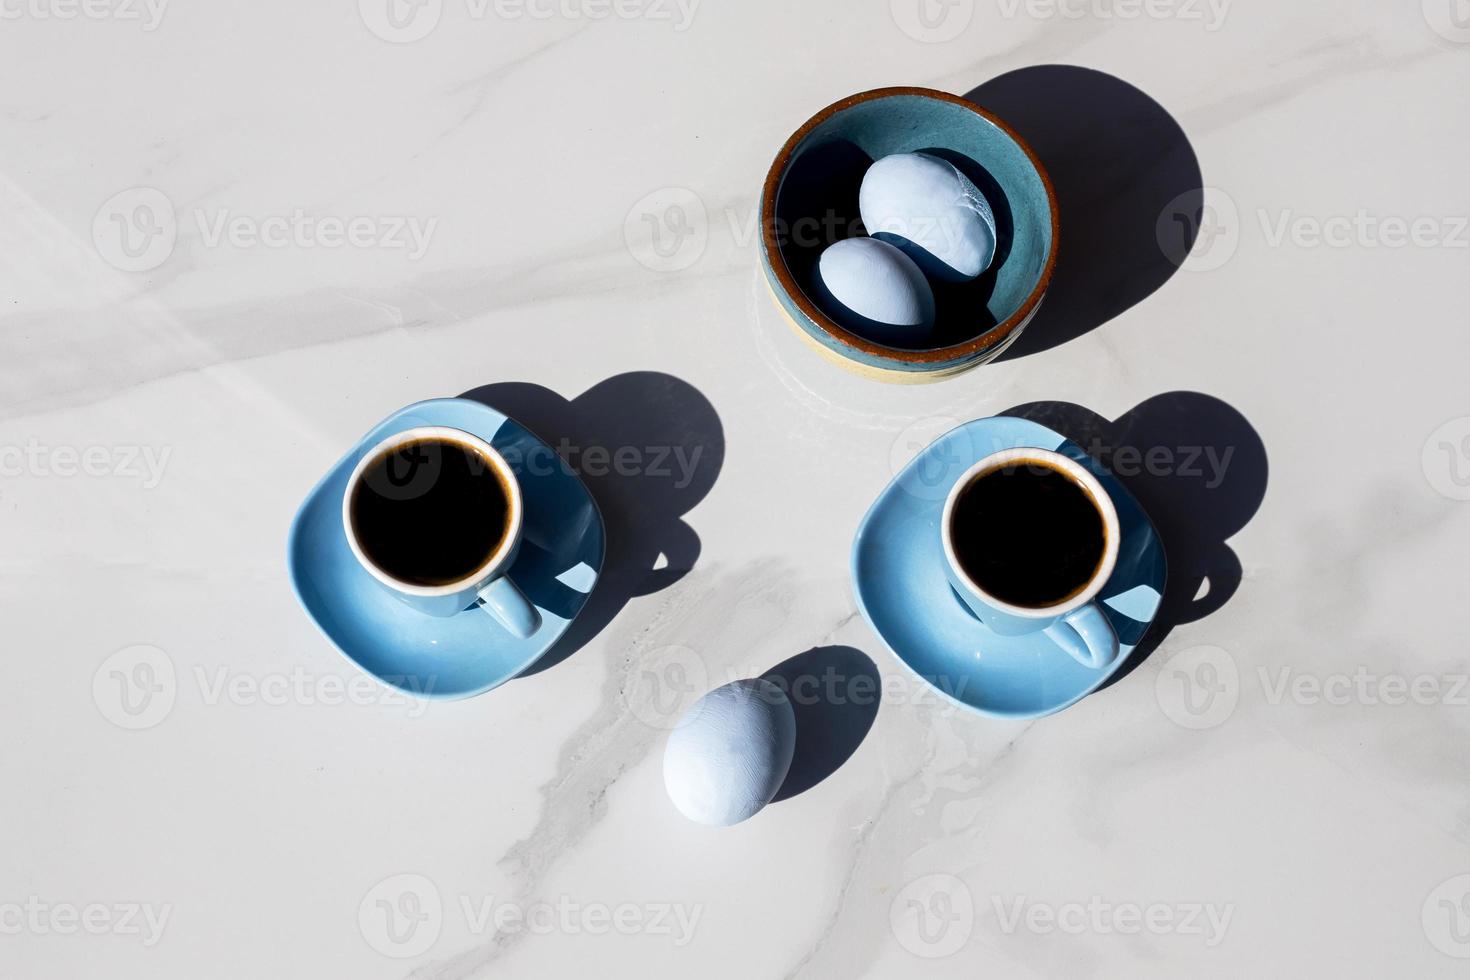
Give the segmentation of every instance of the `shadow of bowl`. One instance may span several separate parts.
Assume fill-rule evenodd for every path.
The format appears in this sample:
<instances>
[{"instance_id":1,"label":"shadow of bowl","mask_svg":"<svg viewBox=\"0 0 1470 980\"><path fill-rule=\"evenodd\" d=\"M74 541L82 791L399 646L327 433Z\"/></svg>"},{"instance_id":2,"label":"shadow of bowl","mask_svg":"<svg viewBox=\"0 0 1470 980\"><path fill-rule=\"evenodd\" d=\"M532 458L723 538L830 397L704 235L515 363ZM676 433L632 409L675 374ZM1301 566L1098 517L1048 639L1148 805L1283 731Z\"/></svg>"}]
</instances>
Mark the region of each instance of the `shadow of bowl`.
<instances>
[{"instance_id":1,"label":"shadow of bowl","mask_svg":"<svg viewBox=\"0 0 1470 980\"><path fill-rule=\"evenodd\" d=\"M1031 147L1049 172L1063 219L1057 268L1047 300L1022 336L999 359L1012 359L1047 350L1089 332L1143 300L1169 279L1191 251L1199 232L1203 202L1202 178L1197 158L1182 128L1160 104L1137 88L1105 72L1065 65L1046 65L1019 69L994 78L966 94L966 98L1006 121Z\"/></svg>"}]
</instances>

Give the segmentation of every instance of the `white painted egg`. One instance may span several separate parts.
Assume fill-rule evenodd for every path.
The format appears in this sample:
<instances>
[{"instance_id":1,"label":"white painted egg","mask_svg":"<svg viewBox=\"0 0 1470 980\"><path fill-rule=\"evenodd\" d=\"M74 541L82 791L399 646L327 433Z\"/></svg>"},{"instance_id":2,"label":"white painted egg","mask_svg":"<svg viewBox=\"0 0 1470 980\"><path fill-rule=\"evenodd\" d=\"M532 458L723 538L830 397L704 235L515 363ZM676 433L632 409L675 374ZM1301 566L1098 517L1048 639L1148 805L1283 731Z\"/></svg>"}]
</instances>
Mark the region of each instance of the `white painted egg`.
<instances>
[{"instance_id":1,"label":"white painted egg","mask_svg":"<svg viewBox=\"0 0 1470 980\"><path fill-rule=\"evenodd\" d=\"M974 279L991 266L996 250L996 224L991 205L974 183L949 161L922 152L889 155L873 163L864 176L859 195L859 212L868 234L898 246L929 276L937 280L956 282Z\"/></svg>"},{"instance_id":2,"label":"white painted egg","mask_svg":"<svg viewBox=\"0 0 1470 980\"><path fill-rule=\"evenodd\" d=\"M875 342L912 346L927 339L934 326L935 303L931 287L916 264L894 245L872 238L859 237L842 240L828 247L819 258L815 284L819 305L840 324Z\"/></svg>"},{"instance_id":3,"label":"white painted egg","mask_svg":"<svg viewBox=\"0 0 1470 980\"><path fill-rule=\"evenodd\" d=\"M767 679L733 681L706 694L688 710L668 739L664 759L664 779L667 793L679 811L693 822L725 827L748 819L770 802L787 775L794 753L796 723L793 709L782 688Z\"/></svg>"}]
</instances>

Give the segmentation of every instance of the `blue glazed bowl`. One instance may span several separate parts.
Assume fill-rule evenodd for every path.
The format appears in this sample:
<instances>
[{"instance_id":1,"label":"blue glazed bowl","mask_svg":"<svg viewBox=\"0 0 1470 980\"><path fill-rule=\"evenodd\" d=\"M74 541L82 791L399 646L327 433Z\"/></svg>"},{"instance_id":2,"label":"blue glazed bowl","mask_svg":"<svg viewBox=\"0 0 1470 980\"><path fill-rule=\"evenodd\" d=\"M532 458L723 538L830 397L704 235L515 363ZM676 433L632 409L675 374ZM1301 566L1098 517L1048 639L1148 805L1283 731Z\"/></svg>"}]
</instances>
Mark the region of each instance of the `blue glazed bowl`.
<instances>
[{"instance_id":1,"label":"blue glazed bowl","mask_svg":"<svg viewBox=\"0 0 1470 980\"><path fill-rule=\"evenodd\" d=\"M904 383L931 381L952 376L997 356L1014 341L1035 314L1050 283L1056 260L1058 229L1056 200L1049 178L1031 149L1002 121L961 97L923 88L883 88L845 98L813 116L787 141L770 168L761 198L761 264L776 303L801 336L843 366L881 380ZM965 173L984 192L997 217L997 252L991 268L976 280L959 284L933 283L938 314L932 348L906 349L877 343L847 329L823 312L811 295L815 265L822 251L833 242L864 233L858 213L858 189L870 163L887 155L918 151L944 157Z\"/></svg>"}]
</instances>

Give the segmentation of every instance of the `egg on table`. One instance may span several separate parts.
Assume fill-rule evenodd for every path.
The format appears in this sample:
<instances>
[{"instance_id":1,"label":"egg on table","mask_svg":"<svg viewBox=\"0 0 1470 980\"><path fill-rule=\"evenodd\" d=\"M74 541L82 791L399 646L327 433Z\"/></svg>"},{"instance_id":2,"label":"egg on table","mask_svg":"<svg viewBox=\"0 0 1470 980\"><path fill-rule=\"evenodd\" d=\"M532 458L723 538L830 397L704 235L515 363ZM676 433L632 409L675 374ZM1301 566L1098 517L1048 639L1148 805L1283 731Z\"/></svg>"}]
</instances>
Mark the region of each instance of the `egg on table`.
<instances>
[{"instance_id":1,"label":"egg on table","mask_svg":"<svg viewBox=\"0 0 1470 980\"><path fill-rule=\"evenodd\" d=\"M914 261L892 244L873 238L856 237L836 242L825 249L818 260L815 281L817 303L841 325L876 342L901 346L913 346L926 340L932 332L935 320L935 302L930 284Z\"/></svg>"},{"instance_id":2,"label":"egg on table","mask_svg":"<svg viewBox=\"0 0 1470 980\"><path fill-rule=\"evenodd\" d=\"M859 191L859 212L868 234L897 246L918 264L925 274L939 281L960 282L974 279L988 269L994 259L997 239L996 224L991 205L974 183L949 161L924 153L904 153L882 157L868 168Z\"/></svg>"},{"instance_id":3,"label":"egg on table","mask_svg":"<svg viewBox=\"0 0 1470 980\"><path fill-rule=\"evenodd\" d=\"M688 710L668 739L664 759L664 780L667 793L680 812L689 819L706 825L727 826L748 819L770 802L787 775L794 753L796 723L794 711L782 688L767 679L733 681L706 694Z\"/></svg>"}]
</instances>

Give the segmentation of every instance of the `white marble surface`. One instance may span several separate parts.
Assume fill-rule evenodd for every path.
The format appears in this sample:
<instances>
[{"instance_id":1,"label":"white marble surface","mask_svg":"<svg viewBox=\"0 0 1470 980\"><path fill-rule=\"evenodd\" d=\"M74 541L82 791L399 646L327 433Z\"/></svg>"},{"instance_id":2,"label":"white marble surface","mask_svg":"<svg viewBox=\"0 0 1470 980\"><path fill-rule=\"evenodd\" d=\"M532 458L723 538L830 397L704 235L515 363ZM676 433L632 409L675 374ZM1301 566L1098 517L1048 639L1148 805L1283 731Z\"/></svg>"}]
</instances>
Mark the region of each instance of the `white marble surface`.
<instances>
[{"instance_id":1,"label":"white marble surface","mask_svg":"<svg viewBox=\"0 0 1470 980\"><path fill-rule=\"evenodd\" d=\"M567 4L431 0L394 35L379 3L222 3L5 0L0 28L0 559L7 683L0 690L0 977L984 976L1015 977L1462 976L1470 950L1470 662L1461 633L1470 519L1466 322L1470 30L1456 30L1452 0L1103 4L954 0L921 22L908 0L665 3ZM1218 204L1224 238L1144 299L1068 342L925 389L884 388L837 372L798 345L761 294L752 215L765 167L792 129L836 97L885 84L918 84L963 93L1004 72L1057 61L1106 71L1151 95L1181 124ZM324 468L370 425L404 403L502 382L531 382L570 398L629 372L661 372L700 392L719 420L689 419L686 436L724 444L707 493L682 518L701 544L687 575L690 535L662 522L676 564L563 663L466 702L410 705L363 685L296 606L282 561L291 513ZM919 693L854 610L845 565L855 524L890 473L940 425L1040 400L1066 400L1113 419L1158 395L1184 390L1220 398L1258 433L1270 466L1261 507L1229 537L1243 580L1221 609L1175 628L1125 680L1049 720L1010 725L944 709ZM647 678L737 679L823 643L857 647L891 687L864 742L833 775L732 830L703 829L679 818L660 787L663 718ZM270 246L249 238L298 213L359 222L359 244L323 248L320 227ZM696 234L660 260L643 220L680 202ZM129 259L111 215L147 219L146 204L164 235ZM135 715L118 699L141 665L162 689ZM424 898L419 931L385 929L405 890ZM1377 225L1424 218L1419 241L1393 248ZM527 909L537 928L497 930L485 911ZM1347 237L1314 242L1313 221Z\"/></svg>"}]
</instances>

